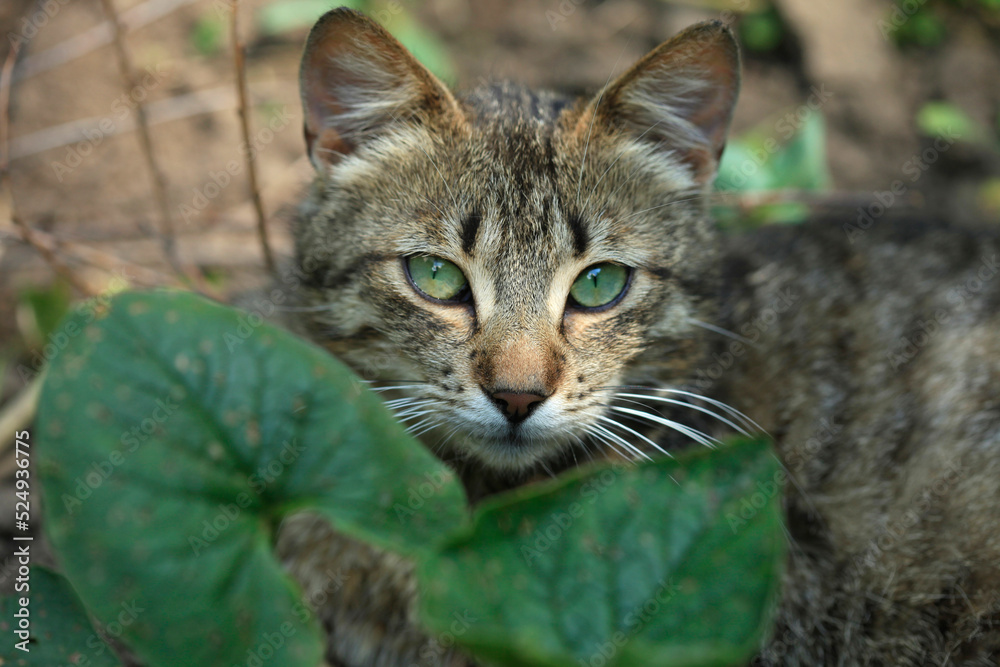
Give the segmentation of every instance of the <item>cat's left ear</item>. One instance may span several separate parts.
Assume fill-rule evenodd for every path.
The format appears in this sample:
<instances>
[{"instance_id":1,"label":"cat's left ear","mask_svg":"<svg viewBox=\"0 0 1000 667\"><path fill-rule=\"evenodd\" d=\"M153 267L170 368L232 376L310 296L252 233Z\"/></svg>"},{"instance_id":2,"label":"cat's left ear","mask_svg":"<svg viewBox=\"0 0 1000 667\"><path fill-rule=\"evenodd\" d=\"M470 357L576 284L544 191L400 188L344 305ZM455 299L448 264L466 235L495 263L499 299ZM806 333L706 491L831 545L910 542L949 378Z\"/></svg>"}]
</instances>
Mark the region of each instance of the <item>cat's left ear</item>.
<instances>
[{"instance_id":1,"label":"cat's left ear","mask_svg":"<svg viewBox=\"0 0 1000 667\"><path fill-rule=\"evenodd\" d=\"M706 184L714 177L724 146L740 86L740 58L737 43L730 29L719 20L694 25L650 52L609 86L589 107L596 117L586 114L580 118L622 130L641 140L656 143L662 150L673 152L691 167L699 184Z\"/></svg>"}]
</instances>

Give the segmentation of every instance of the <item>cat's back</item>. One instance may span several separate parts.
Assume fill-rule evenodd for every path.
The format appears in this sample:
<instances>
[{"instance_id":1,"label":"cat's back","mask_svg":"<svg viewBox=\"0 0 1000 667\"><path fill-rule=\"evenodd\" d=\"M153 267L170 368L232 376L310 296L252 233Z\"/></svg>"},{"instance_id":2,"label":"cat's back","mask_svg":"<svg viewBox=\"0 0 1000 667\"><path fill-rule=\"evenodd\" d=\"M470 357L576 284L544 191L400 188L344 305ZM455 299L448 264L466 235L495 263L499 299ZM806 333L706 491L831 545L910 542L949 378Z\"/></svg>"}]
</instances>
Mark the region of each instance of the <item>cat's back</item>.
<instances>
[{"instance_id":1,"label":"cat's back","mask_svg":"<svg viewBox=\"0 0 1000 667\"><path fill-rule=\"evenodd\" d=\"M840 664L995 664L1000 650L1000 540L996 522L1000 499L1000 237L995 230L958 229L941 223L885 217L862 230L846 219L816 221L803 226L774 228L729 238L725 261L723 316L727 327L751 342L724 341L701 381L732 404L759 420L772 434L794 483L789 485L789 529L795 543L777 637L764 660L810 664L836 656Z\"/></svg>"}]
</instances>

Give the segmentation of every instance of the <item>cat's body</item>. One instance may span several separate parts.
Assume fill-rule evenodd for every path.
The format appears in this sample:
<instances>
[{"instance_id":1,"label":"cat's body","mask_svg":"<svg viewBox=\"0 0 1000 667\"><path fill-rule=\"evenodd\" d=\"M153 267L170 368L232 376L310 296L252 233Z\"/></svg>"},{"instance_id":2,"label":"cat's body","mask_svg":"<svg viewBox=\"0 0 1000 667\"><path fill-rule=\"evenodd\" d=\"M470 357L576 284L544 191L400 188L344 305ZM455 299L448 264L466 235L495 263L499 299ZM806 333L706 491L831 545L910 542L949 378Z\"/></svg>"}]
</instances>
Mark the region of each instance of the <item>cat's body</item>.
<instances>
[{"instance_id":1,"label":"cat's body","mask_svg":"<svg viewBox=\"0 0 1000 667\"><path fill-rule=\"evenodd\" d=\"M708 375L695 379L695 386L749 414L774 436L776 447L794 482L785 491L792 551L776 637L760 664L996 665L1000 659L1000 308L1000 237L906 219L884 219L852 243L837 219L771 230L731 238L722 262L724 293L719 323L756 341L754 347L721 340L706 370L723 370L714 388Z\"/></svg>"},{"instance_id":2,"label":"cat's body","mask_svg":"<svg viewBox=\"0 0 1000 667\"><path fill-rule=\"evenodd\" d=\"M592 100L571 101L499 84L457 99L379 28L353 12L338 10L321 19L308 43L301 76L310 154L320 174L300 212L296 230L306 312L293 325L352 365L366 379L405 387L395 407L435 452L458 468L472 501L593 457L632 457L662 447L692 446L692 437L654 424L658 412L709 435L729 435L724 408L677 392L690 391L738 408L770 432L793 480L788 488L790 566L775 640L759 659L778 664L995 664L1000 654L1000 532L992 529L1000 501L1000 310L999 243L995 236L881 220L856 239L831 222L720 239L705 213L705 203L738 88L738 57L730 33L719 24L701 24L657 49ZM468 664L453 648L423 634L411 616L414 585L404 560L338 536L321 522L302 516L284 525L278 549L318 609L331 636L329 662L350 667ZM626 405L652 416L624 423ZM715 418L664 398L716 411ZM619 394L643 394L644 409ZM709 331L718 326L750 341Z\"/></svg>"}]
</instances>

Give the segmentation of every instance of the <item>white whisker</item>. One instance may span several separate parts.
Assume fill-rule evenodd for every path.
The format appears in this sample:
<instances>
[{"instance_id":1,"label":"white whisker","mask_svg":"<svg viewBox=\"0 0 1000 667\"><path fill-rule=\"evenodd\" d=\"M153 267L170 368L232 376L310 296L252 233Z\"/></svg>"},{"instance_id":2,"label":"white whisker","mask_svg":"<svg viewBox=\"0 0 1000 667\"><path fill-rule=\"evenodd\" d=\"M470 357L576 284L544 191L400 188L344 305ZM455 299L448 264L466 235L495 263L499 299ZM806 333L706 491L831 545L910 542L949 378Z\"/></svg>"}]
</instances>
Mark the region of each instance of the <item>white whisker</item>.
<instances>
[{"instance_id":1,"label":"white whisker","mask_svg":"<svg viewBox=\"0 0 1000 667\"><path fill-rule=\"evenodd\" d=\"M648 396L639 394L623 393L615 393L615 397L627 397L654 401L687 407L711 416L724 423L745 436L750 436L749 432L739 425L713 411L691 403L684 401L656 396Z\"/></svg>"},{"instance_id":2,"label":"white whisker","mask_svg":"<svg viewBox=\"0 0 1000 667\"><path fill-rule=\"evenodd\" d=\"M631 459L634 460L639 457L643 458L647 460L652 460L650 457L635 446L609 430L597 424L592 424L592 428L621 445L636 457Z\"/></svg>"},{"instance_id":3,"label":"white whisker","mask_svg":"<svg viewBox=\"0 0 1000 667\"><path fill-rule=\"evenodd\" d=\"M398 385L379 387L371 387L371 391L381 392L383 391L400 390L417 388L421 388L425 387L427 383L421 383L419 384L402 385Z\"/></svg>"},{"instance_id":4,"label":"white whisker","mask_svg":"<svg viewBox=\"0 0 1000 667\"><path fill-rule=\"evenodd\" d=\"M607 422L636 436L644 441L661 453L673 459L673 455L668 451L647 437L625 425L610 418L605 416L598 416L598 419L602 421Z\"/></svg>"},{"instance_id":5,"label":"white whisker","mask_svg":"<svg viewBox=\"0 0 1000 667\"><path fill-rule=\"evenodd\" d=\"M593 428L593 425L588 425L585 429L585 433L599 442L610 447L624 458L631 460L631 458L624 452L612 441L608 439Z\"/></svg>"},{"instance_id":6,"label":"white whisker","mask_svg":"<svg viewBox=\"0 0 1000 667\"><path fill-rule=\"evenodd\" d=\"M624 385L613 387L603 387L607 389L642 390L676 394L690 397L702 401L719 408L742 423L748 430L755 431L770 436L770 434L758 424L743 413L720 401L688 391L671 388L643 386L641 385Z\"/></svg>"},{"instance_id":7,"label":"white whisker","mask_svg":"<svg viewBox=\"0 0 1000 667\"><path fill-rule=\"evenodd\" d=\"M682 434L709 448L715 448L722 443L718 440L699 431L675 421L650 413L619 406L611 406L611 410L645 419L651 422L665 426Z\"/></svg>"},{"instance_id":8,"label":"white whisker","mask_svg":"<svg viewBox=\"0 0 1000 667\"><path fill-rule=\"evenodd\" d=\"M688 322L697 326L713 332L730 338L754 347L758 347L758 345L749 339L726 329L698 320L691 318L687 318Z\"/></svg>"}]
</instances>

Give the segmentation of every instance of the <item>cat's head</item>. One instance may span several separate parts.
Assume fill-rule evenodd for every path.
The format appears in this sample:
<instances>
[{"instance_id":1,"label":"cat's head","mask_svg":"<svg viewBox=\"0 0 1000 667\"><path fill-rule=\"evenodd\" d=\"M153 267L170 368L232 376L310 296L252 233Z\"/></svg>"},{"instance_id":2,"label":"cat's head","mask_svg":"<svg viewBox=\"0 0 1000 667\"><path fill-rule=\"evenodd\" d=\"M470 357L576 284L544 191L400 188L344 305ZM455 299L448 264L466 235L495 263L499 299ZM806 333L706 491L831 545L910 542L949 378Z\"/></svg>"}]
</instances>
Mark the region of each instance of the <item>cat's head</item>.
<instances>
[{"instance_id":1,"label":"cat's head","mask_svg":"<svg viewBox=\"0 0 1000 667\"><path fill-rule=\"evenodd\" d=\"M447 438L448 447L495 469L522 470L553 457L601 429L614 386L636 379L681 383L699 360L700 336L692 320L710 319L716 270L714 234L703 201L716 171L739 86L739 56L731 31L718 22L698 24L655 49L590 100L569 101L505 84L483 87L462 98L453 94L381 27L357 12L339 8L322 17L309 36L300 72L306 140L318 176L297 220L297 259L307 287L310 334L368 379L406 387L405 398L394 404L408 424L435 429L428 442L432 447Z\"/></svg>"}]
</instances>

